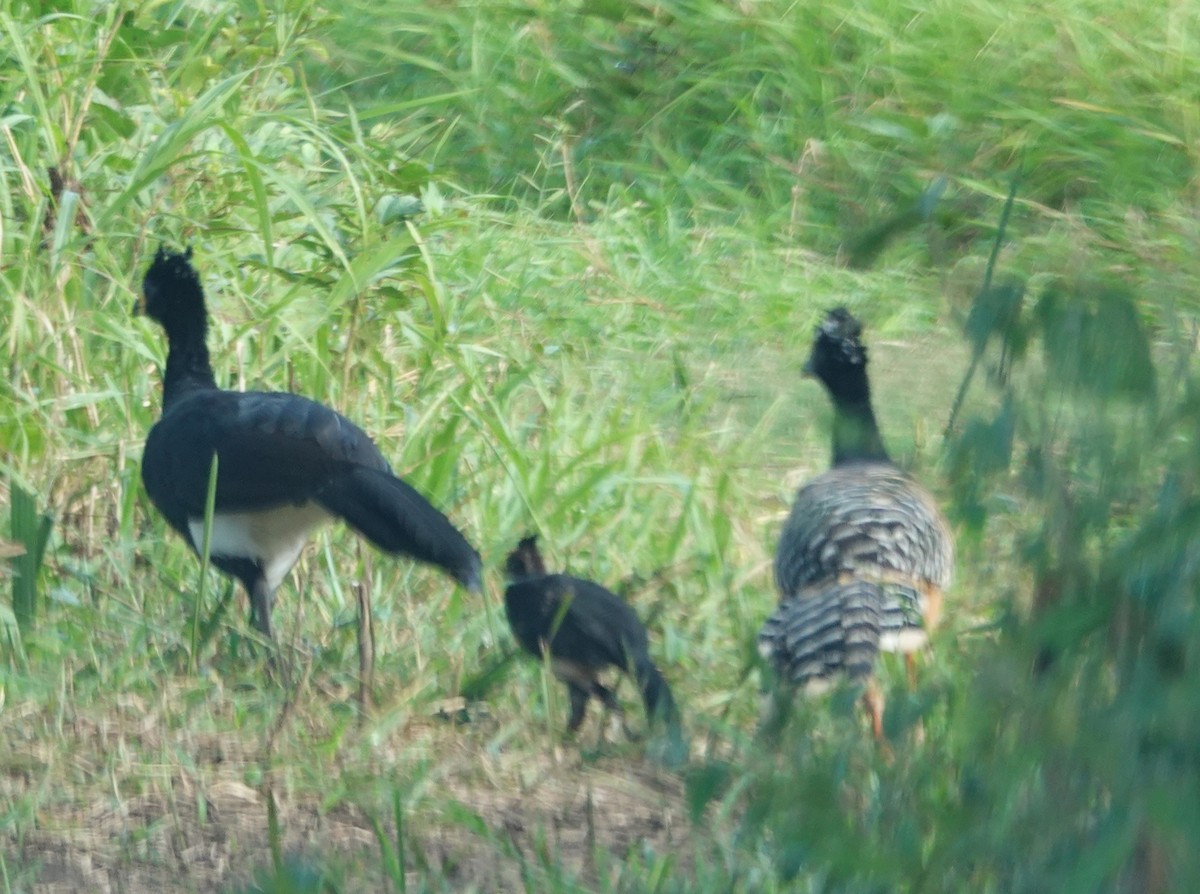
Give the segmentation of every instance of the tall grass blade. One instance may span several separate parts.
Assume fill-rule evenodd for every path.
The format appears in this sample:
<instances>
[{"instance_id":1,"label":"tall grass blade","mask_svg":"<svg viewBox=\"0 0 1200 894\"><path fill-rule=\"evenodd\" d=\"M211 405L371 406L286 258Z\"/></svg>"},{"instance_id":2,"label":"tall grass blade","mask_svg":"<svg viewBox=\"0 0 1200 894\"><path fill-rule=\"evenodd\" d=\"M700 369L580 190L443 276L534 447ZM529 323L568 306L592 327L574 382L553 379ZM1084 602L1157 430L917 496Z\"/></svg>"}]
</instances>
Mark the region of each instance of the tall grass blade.
<instances>
[{"instance_id":1,"label":"tall grass blade","mask_svg":"<svg viewBox=\"0 0 1200 894\"><path fill-rule=\"evenodd\" d=\"M422 291L425 298L439 338L445 335L447 327L446 318L446 313L443 300L444 294L435 272L433 257L427 245L416 228L411 221L406 221L406 227L413 241L418 248L426 266L427 276L427 281Z\"/></svg>"},{"instance_id":2,"label":"tall grass blade","mask_svg":"<svg viewBox=\"0 0 1200 894\"><path fill-rule=\"evenodd\" d=\"M74 190L64 189L59 196L53 233L50 242L51 266L57 268L62 261L63 253L73 234L80 197Z\"/></svg>"},{"instance_id":3,"label":"tall grass blade","mask_svg":"<svg viewBox=\"0 0 1200 894\"><path fill-rule=\"evenodd\" d=\"M1005 204L1002 210L999 222L985 270L983 281L977 294L976 301L990 300L995 267L1002 247L1008 223L1023 174L1023 166L1019 164L1013 176ZM983 355L982 343L978 343L973 353L971 361L955 395L943 434L943 441L947 440L953 430L967 393Z\"/></svg>"},{"instance_id":4,"label":"tall grass blade","mask_svg":"<svg viewBox=\"0 0 1200 894\"><path fill-rule=\"evenodd\" d=\"M10 481L11 504L10 509L11 537L23 550L22 554L11 557L14 572L12 586L12 608L20 633L27 634L34 628L39 605L38 577L45 551L53 525L53 518L47 514L38 513L35 495L14 481Z\"/></svg>"},{"instance_id":5,"label":"tall grass blade","mask_svg":"<svg viewBox=\"0 0 1200 894\"><path fill-rule=\"evenodd\" d=\"M359 293L371 282L401 264L405 259L413 256L413 238L415 231L410 229L407 233L407 238L393 238L355 257L335 285L329 297L328 303L336 308L347 302Z\"/></svg>"},{"instance_id":6,"label":"tall grass blade","mask_svg":"<svg viewBox=\"0 0 1200 894\"><path fill-rule=\"evenodd\" d=\"M394 881L397 885L398 894L407 894L407 880L406 876L407 864L406 851L404 841L404 815L402 799L398 788L393 788L393 815L396 831L396 875Z\"/></svg>"},{"instance_id":7,"label":"tall grass blade","mask_svg":"<svg viewBox=\"0 0 1200 894\"><path fill-rule=\"evenodd\" d=\"M200 574L193 609L188 667L190 673L195 673L198 662L198 652L202 642L201 631L201 615L205 602L207 588L213 520L218 477L219 463L218 455L214 452L211 462L206 496L203 535L200 554L201 562ZM214 615L223 612L223 606L229 602L227 598L214 610Z\"/></svg>"},{"instance_id":8,"label":"tall grass blade","mask_svg":"<svg viewBox=\"0 0 1200 894\"><path fill-rule=\"evenodd\" d=\"M259 233L268 269L274 268L274 244L271 209L268 194L258 168L258 160L244 136L228 122L222 121L217 124L236 149L242 164L242 169L251 188L253 196L253 206L259 226Z\"/></svg>"},{"instance_id":9,"label":"tall grass blade","mask_svg":"<svg viewBox=\"0 0 1200 894\"><path fill-rule=\"evenodd\" d=\"M274 794L274 788L272 784L266 786L268 838L273 870L276 877L282 876L286 870L283 847L283 835L279 817L277 800Z\"/></svg>"},{"instance_id":10,"label":"tall grass blade","mask_svg":"<svg viewBox=\"0 0 1200 894\"><path fill-rule=\"evenodd\" d=\"M384 876L390 880L392 890L398 894L407 894L407 860L404 842L404 812L402 796L399 788L394 786L392 790L392 810L396 833L395 843L391 840L383 824L373 812L368 812L368 818L380 849L380 855Z\"/></svg>"}]
</instances>

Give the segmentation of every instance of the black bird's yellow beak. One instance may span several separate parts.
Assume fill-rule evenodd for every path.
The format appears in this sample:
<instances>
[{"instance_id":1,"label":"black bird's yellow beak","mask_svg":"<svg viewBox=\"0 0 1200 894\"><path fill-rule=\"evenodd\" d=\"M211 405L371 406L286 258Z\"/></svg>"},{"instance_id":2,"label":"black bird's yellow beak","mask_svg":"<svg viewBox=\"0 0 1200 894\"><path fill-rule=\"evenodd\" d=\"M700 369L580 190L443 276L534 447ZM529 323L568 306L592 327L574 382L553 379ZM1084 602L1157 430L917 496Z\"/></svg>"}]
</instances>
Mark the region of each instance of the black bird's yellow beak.
<instances>
[{"instance_id":1,"label":"black bird's yellow beak","mask_svg":"<svg viewBox=\"0 0 1200 894\"><path fill-rule=\"evenodd\" d=\"M132 310L132 314L135 316L145 315L146 311L146 303L144 294L138 296L134 303Z\"/></svg>"}]
</instances>

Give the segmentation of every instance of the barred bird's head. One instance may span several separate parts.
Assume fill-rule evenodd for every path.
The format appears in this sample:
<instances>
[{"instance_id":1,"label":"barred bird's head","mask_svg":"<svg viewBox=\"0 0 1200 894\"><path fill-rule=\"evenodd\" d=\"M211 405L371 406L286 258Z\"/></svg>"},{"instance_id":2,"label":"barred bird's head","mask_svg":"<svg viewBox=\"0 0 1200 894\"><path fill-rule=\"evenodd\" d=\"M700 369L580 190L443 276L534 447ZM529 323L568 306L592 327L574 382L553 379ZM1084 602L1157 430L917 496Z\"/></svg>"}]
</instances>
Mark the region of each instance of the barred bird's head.
<instances>
[{"instance_id":1,"label":"barred bird's head","mask_svg":"<svg viewBox=\"0 0 1200 894\"><path fill-rule=\"evenodd\" d=\"M867 371L867 351L861 340L862 324L844 307L838 307L829 311L817 328L811 352L803 372L817 379L828 389L835 399L848 400L859 400L868 398Z\"/></svg>"}]
</instances>

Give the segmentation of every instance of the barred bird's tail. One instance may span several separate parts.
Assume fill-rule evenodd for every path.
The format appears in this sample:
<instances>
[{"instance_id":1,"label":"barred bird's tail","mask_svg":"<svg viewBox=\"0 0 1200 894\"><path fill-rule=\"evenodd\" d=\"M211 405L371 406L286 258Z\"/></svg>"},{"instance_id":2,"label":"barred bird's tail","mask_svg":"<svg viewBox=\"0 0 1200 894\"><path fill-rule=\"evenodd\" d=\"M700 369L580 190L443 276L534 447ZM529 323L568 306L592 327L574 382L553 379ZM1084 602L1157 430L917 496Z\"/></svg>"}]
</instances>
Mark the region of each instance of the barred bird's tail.
<instances>
[{"instance_id":1,"label":"barred bird's tail","mask_svg":"<svg viewBox=\"0 0 1200 894\"><path fill-rule=\"evenodd\" d=\"M772 664L784 682L810 693L818 693L830 687L842 675L856 681L871 675L886 630L891 635L891 626L899 623L888 609L896 600L887 585L867 580L855 579L843 582L834 581L805 590L780 604L764 624L758 638L759 653Z\"/></svg>"}]
</instances>

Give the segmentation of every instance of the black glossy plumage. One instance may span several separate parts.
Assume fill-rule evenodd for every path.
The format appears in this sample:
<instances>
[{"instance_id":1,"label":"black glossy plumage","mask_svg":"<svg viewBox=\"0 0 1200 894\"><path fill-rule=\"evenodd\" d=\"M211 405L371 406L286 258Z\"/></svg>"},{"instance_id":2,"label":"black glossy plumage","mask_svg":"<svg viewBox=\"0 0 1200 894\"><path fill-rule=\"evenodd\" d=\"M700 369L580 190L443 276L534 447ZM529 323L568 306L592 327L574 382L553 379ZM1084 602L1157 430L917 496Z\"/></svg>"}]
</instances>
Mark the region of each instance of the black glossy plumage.
<instances>
[{"instance_id":1,"label":"black glossy plumage","mask_svg":"<svg viewBox=\"0 0 1200 894\"><path fill-rule=\"evenodd\" d=\"M893 463L882 441L871 402L866 349L861 340L861 325L846 309L831 310L817 330L806 371L823 383L834 405L832 468L803 485L798 491L777 548L775 572L781 603L760 632L759 648L789 682L809 688L823 688L836 673L865 676L877 650L908 652L920 647L940 612L942 590L949 584L953 565L953 542L948 527L931 495Z\"/></svg>"},{"instance_id":2,"label":"black glossy plumage","mask_svg":"<svg viewBox=\"0 0 1200 894\"><path fill-rule=\"evenodd\" d=\"M679 713L667 682L650 658L646 629L628 604L599 584L562 574L547 573L534 537L526 537L507 558L507 571L511 581L505 593L506 615L519 644L530 654L542 658L548 645L553 673L568 686L571 702L569 727L573 732L582 724L589 698L597 698L614 710L621 709L612 691L600 683L599 675L610 667L629 674L640 687L647 715L654 722L662 721L675 736L679 735Z\"/></svg>"},{"instance_id":3,"label":"black glossy plumage","mask_svg":"<svg viewBox=\"0 0 1200 894\"><path fill-rule=\"evenodd\" d=\"M159 250L146 274L139 310L162 324L168 339L163 414L147 436L142 463L142 478L153 504L198 553L212 455L219 456L212 552L213 564L242 581L250 596L253 622L264 635L272 636L270 612L274 591L295 561L311 529L338 516L382 550L437 565L469 589L481 589L481 568L478 553L443 515L409 485L393 475L385 458L364 431L331 409L302 396L286 393L224 391L216 387L206 345L207 313L201 284L187 254Z\"/></svg>"}]
</instances>

